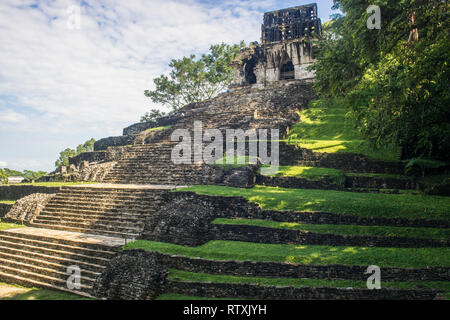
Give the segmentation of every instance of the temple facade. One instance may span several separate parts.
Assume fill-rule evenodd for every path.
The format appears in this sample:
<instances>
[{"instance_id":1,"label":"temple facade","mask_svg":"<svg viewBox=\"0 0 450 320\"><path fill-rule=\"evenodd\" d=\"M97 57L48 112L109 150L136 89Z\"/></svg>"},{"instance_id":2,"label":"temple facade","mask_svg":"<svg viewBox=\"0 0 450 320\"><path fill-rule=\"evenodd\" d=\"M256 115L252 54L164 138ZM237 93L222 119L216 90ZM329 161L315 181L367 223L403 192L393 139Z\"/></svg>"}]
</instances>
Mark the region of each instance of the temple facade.
<instances>
[{"instance_id":1,"label":"temple facade","mask_svg":"<svg viewBox=\"0 0 450 320\"><path fill-rule=\"evenodd\" d=\"M314 76L313 72L306 70L308 66L315 62L312 43L313 33L322 34L321 22L317 15L317 3L264 13L262 29L261 43L255 42L250 44L250 46L242 50L233 63L234 71L234 85L238 86L249 85L263 85L267 83L282 80L300 79L305 80L312 80Z\"/></svg>"}]
</instances>

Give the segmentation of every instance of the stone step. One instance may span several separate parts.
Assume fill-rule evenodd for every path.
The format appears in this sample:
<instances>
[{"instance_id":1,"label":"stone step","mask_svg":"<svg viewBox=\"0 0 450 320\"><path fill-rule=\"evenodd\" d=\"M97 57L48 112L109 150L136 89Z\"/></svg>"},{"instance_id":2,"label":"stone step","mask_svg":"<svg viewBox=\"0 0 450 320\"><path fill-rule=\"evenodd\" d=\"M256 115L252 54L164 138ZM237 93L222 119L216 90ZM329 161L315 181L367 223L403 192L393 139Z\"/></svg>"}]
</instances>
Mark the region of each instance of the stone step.
<instances>
[{"instance_id":1,"label":"stone step","mask_svg":"<svg viewBox=\"0 0 450 320\"><path fill-rule=\"evenodd\" d=\"M146 217L151 216L149 215L144 216L138 215L132 215L126 216L122 214L109 216L110 215L85 215L73 214L59 213L56 215L52 214L52 215L46 213L44 214L40 213L39 218L48 220L61 221L59 220L70 221L76 221L89 220L110 222L121 223L143 223Z\"/></svg>"},{"instance_id":2,"label":"stone step","mask_svg":"<svg viewBox=\"0 0 450 320\"><path fill-rule=\"evenodd\" d=\"M47 224L31 223L31 227L42 228L46 228L56 230L68 231L75 232L88 233L96 235L103 235L127 239L135 239L140 235L137 233L109 231L97 229L89 228L84 228L64 226L51 224Z\"/></svg>"},{"instance_id":3,"label":"stone step","mask_svg":"<svg viewBox=\"0 0 450 320\"><path fill-rule=\"evenodd\" d=\"M73 265L78 265L80 268L94 272L101 272L109 259L91 256L84 256L79 254L67 252L58 252L55 250L47 254L38 252L40 250L36 250L25 247L15 248L10 244L2 242L0 245L0 258L11 260L12 257L20 258L26 261L44 261L68 266ZM3 246L4 244L8 246Z\"/></svg>"},{"instance_id":4,"label":"stone step","mask_svg":"<svg viewBox=\"0 0 450 320\"><path fill-rule=\"evenodd\" d=\"M111 224L106 224L98 223L95 221L91 222L82 220L82 221L73 222L65 221L59 221L59 225L70 227L80 228L85 229L93 229L110 232L111 231L125 233L129 233L137 234L142 232L143 227L136 226L138 227L124 227L119 224L115 225ZM42 219L38 217L38 218L33 221L33 224L48 225L53 225L58 222L50 220Z\"/></svg>"},{"instance_id":5,"label":"stone step","mask_svg":"<svg viewBox=\"0 0 450 320\"><path fill-rule=\"evenodd\" d=\"M5 231L0 231L0 235L8 237L12 237L25 240L45 242L51 245L64 245L73 246L85 249L105 251L113 253L118 253L118 247L123 244L114 243L114 246L91 242L89 241L90 235L85 233L82 234L81 240L75 239L69 236L78 235L81 235L77 233L56 232L52 230L24 228ZM99 237L110 242L117 239L111 237ZM33 232L24 233L23 230L32 230ZM94 238L98 238L95 234ZM34 231L40 231L37 233Z\"/></svg>"},{"instance_id":6,"label":"stone step","mask_svg":"<svg viewBox=\"0 0 450 320\"><path fill-rule=\"evenodd\" d=\"M29 272L25 273L22 275L18 275L4 271L0 271L0 280L4 282L16 284L31 288L36 287L46 288L47 289L61 291L78 295L84 297L93 298L92 293L92 287L82 286L80 290L71 290L67 288L66 283L63 283L57 279L49 277L43 278L39 281L40 280L33 280L34 277L32 277L33 273Z\"/></svg>"},{"instance_id":7,"label":"stone step","mask_svg":"<svg viewBox=\"0 0 450 320\"><path fill-rule=\"evenodd\" d=\"M107 228L112 228L116 229L118 228L126 230L141 230L144 226L144 221L132 221L112 219L90 219L70 218L58 216L51 217L45 216L40 216L32 222L39 223L45 223L67 225L74 226L80 224L91 226L107 226L104 230L108 230Z\"/></svg>"},{"instance_id":8,"label":"stone step","mask_svg":"<svg viewBox=\"0 0 450 320\"><path fill-rule=\"evenodd\" d=\"M72 200L62 201L57 201L48 203L45 209L52 209L52 211L63 209L78 209L89 210L122 211L128 210L129 211L138 211L142 212L147 211L153 207L159 203L154 203L151 202L146 204L134 203L133 202L120 204L116 203L112 204L101 203L97 203L92 201L78 201ZM159 204L163 203L161 200Z\"/></svg>"},{"instance_id":9,"label":"stone step","mask_svg":"<svg viewBox=\"0 0 450 320\"><path fill-rule=\"evenodd\" d=\"M47 208L42 210L41 214L51 215L54 216L60 214L58 213L65 214L79 214L80 216L84 215L105 216L117 216L129 214L132 215L145 217L153 213L155 211L145 210L133 210L125 209L119 210L115 209L105 210L100 208L98 209L93 209L89 210L85 209L67 208Z\"/></svg>"},{"instance_id":10,"label":"stone step","mask_svg":"<svg viewBox=\"0 0 450 320\"><path fill-rule=\"evenodd\" d=\"M62 279L67 279L71 274L67 273L68 265L62 265L48 262L29 259L26 259L22 257L17 257L13 256L9 259L5 259L3 255L0 259L0 264L12 268L28 271L34 272L40 274L51 276ZM93 285L94 281L102 272L96 272L85 270L80 267L80 274L83 284L83 279L85 280L84 284L89 285Z\"/></svg>"},{"instance_id":11,"label":"stone step","mask_svg":"<svg viewBox=\"0 0 450 320\"><path fill-rule=\"evenodd\" d=\"M8 246L20 249L23 248L32 248L35 252L48 253L55 253L67 251L89 257L92 256L104 258L109 259L115 256L117 252L109 250L93 249L86 248L79 246L75 246L71 245L54 243L46 241L42 241L33 239L29 239L12 236L4 233L0 233L0 244L3 244L3 246Z\"/></svg>"}]
</instances>

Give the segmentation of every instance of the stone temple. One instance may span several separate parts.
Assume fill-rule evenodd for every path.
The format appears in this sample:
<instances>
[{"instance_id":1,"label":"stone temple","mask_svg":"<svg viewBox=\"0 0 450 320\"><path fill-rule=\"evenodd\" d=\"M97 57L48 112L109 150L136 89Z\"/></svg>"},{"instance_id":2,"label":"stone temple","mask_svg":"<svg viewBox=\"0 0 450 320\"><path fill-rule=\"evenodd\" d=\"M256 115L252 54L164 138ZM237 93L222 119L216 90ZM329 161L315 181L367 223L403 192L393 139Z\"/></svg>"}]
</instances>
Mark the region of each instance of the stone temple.
<instances>
[{"instance_id":1,"label":"stone temple","mask_svg":"<svg viewBox=\"0 0 450 320\"><path fill-rule=\"evenodd\" d=\"M242 51L234 65L236 69L235 86L214 98L187 105L170 115L124 128L122 136L102 138L95 143L93 152L86 152L70 159L70 164L45 177L41 181L83 181L96 183L55 186L0 186L0 200L18 200L14 205L0 202L0 217L3 222L21 223L27 227L0 230L0 282L15 283L30 287L40 287L104 299L154 299L165 293L212 298L229 297L247 299L309 299L434 299L442 293L433 289L403 289L385 288L374 290L362 288L269 286L257 283L245 284L186 279L173 274L176 270L197 275L202 274L277 279L348 280L366 282L367 265L322 265L253 259L249 256L245 261L224 255L222 260L178 254L156 248L122 250L123 246L137 240L182 246L187 250L215 241L278 245L329 246L339 250L345 246L412 248L435 247L450 247L450 240L375 236L348 234L344 235L246 224L213 223L216 219L265 221L317 225L333 225L450 228L448 220L435 220L364 217L343 212L289 211L280 200L278 210L272 210L241 196L251 188L265 186L296 189L372 192L376 189L417 189L411 180L346 174L340 181L325 174L320 180L311 180L300 177L263 175L261 162L236 167L219 166L195 162L196 146L185 149L191 162L184 164L174 164L172 153L179 140L173 133L180 128L195 132L196 122L201 121L203 128L225 132L231 128L246 131L279 129L279 139L270 139L279 142L279 165L338 169L342 172L401 175L404 171L404 163L380 161L359 154L318 152L289 143L288 136L291 128L300 121L299 111L306 109L316 95L309 80L314 75L305 69L314 61L311 42L314 31L320 33L321 27L315 4L266 13L262 30L262 43L252 45ZM383 267L383 278L392 281L450 281L450 268L427 267L423 269ZM196 185L209 188L230 187L239 192L232 196L200 194L184 187ZM243 155L250 155L250 136L244 142ZM74 287L72 272L79 271L79 285Z\"/></svg>"},{"instance_id":2,"label":"stone temple","mask_svg":"<svg viewBox=\"0 0 450 320\"><path fill-rule=\"evenodd\" d=\"M317 4L314 3L265 13L262 27L261 44L255 42L241 52L233 64L235 74L234 79L235 85L253 85L260 86L272 82L283 80L312 80L314 77L314 73L306 68L315 62L312 42L314 34L321 34L321 22L317 15Z\"/></svg>"}]
</instances>

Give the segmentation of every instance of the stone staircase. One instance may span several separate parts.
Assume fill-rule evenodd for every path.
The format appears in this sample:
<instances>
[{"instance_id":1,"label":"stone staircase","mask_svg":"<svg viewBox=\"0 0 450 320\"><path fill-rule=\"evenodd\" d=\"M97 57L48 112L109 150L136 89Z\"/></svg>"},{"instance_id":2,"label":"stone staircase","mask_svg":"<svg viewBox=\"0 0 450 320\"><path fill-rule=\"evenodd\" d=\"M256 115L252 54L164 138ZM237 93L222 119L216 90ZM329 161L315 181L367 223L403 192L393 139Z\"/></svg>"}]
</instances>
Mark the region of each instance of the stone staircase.
<instances>
[{"instance_id":1,"label":"stone staircase","mask_svg":"<svg viewBox=\"0 0 450 320\"><path fill-rule=\"evenodd\" d=\"M117 249L121 242L116 239L105 237L81 236L75 233L67 232L53 232L49 230L30 228L19 228L0 232L0 281L19 284L29 287L38 287L69 292L88 297L92 296L92 288L96 279L104 269L107 262L117 253ZM81 288L68 289L67 281L72 274L68 272L68 266L77 266L81 272L80 277Z\"/></svg>"},{"instance_id":2,"label":"stone staircase","mask_svg":"<svg viewBox=\"0 0 450 320\"><path fill-rule=\"evenodd\" d=\"M130 183L139 184L166 185L180 185L209 184L211 177L209 173L211 169L203 165L193 164L174 164L171 158L172 149L178 142L160 142L160 143L141 145L133 145L130 149L124 156L108 174L103 181L104 183L126 184Z\"/></svg>"},{"instance_id":3,"label":"stone staircase","mask_svg":"<svg viewBox=\"0 0 450 320\"><path fill-rule=\"evenodd\" d=\"M129 239L134 239L142 232L145 218L153 213L161 203L161 196L166 190L135 189L125 188L100 188L78 187L62 187L61 191L51 200L36 218L32 221L31 226L38 228L42 228L103 235Z\"/></svg>"}]
</instances>

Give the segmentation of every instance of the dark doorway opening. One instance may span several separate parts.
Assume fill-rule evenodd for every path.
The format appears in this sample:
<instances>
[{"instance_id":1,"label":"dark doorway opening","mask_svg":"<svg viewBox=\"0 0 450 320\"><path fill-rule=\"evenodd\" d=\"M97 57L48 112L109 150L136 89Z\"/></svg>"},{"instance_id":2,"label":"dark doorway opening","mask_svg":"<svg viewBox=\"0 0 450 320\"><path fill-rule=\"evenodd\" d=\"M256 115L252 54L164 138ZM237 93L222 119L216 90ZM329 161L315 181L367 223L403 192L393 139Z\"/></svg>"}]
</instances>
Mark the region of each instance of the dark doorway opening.
<instances>
[{"instance_id":1,"label":"dark doorway opening","mask_svg":"<svg viewBox=\"0 0 450 320\"><path fill-rule=\"evenodd\" d=\"M280 75L280 80L288 80L295 79L295 68L292 62L293 61L287 61L289 62L285 63L281 66Z\"/></svg>"},{"instance_id":2,"label":"dark doorway opening","mask_svg":"<svg viewBox=\"0 0 450 320\"><path fill-rule=\"evenodd\" d=\"M255 64L251 62L250 62L246 64L245 69L245 78L247 83L250 84L255 84L257 83L257 79L255 74L254 71Z\"/></svg>"}]
</instances>

